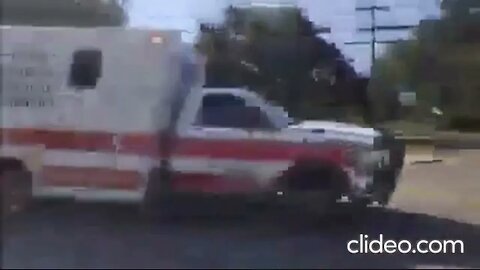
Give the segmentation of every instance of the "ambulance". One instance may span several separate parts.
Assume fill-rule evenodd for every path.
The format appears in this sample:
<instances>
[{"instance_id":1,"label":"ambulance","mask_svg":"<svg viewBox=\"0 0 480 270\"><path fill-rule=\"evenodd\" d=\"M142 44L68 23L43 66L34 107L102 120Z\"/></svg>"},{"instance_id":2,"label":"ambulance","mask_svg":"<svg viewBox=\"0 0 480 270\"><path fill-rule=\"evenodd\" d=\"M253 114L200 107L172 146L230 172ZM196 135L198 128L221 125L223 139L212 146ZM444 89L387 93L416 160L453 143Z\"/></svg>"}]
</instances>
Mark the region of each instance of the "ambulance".
<instances>
[{"instance_id":1,"label":"ambulance","mask_svg":"<svg viewBox=\"0 0 480 270\"><path fill-rule=\"evenodd\" d=\"M108 27L84 28L1 26L1 69L2 74L1 109L1 172L20 170L28 172L31 177L30 193L33 198L67 198L79 201L101 201L135 203L150 212L175 211L174 202L188 195L235 196L253 197L278 202L301 201L303 206L323 210L344 202L366 205L374 201L386 204L398 178L374 177L376 171L388 165L388 150L375 148L378 134L363 134L360 138L292 125L288 114L259 95L244 88L203 88L205 59L190 45L182 42L181 31L153 30ZM378 185L383 182L394 183L390 185Z\"/></svg>"}]
</instances>

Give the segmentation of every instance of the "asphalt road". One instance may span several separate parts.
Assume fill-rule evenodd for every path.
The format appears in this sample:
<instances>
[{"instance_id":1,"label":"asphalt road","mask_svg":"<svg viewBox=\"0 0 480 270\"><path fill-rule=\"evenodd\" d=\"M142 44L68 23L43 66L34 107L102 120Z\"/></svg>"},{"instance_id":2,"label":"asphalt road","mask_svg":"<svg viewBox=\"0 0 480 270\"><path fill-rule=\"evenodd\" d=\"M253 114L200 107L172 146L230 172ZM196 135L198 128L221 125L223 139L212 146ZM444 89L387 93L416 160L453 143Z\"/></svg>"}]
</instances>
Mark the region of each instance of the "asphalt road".
<instances>
[{"instance_id":1,"label":"asphalt road","mask_svg":"<svg viewBox=\"0 0 480 270\"><path fill-rule=\"evenodd\" d=\"M404 177L391 205L396 208L383 211L374 209L357 222L336 219L313 220L300 214L288 215L268 209L245 209L238 205L221 203L216 216L186 218L169 223L142 219L135 207L103 204L54 203L40 206L34 211L16 216L3 223L2 246L2 266L7 268L214 268L408 268L440 266L470 268L480 268L480 176L480 152L470 152L459 155L455 154L450 163L412 166L406 168ZM360 234L367 234L371 240L383 233L384 239L415 241L421 239L432 240L453 239L464 240L465 254L348 254L347 242L353 239L359 239ZM208 207L202 206L198 211L204 213Z\"/></svg>"},{"instance_id":2,"label":"asphalt road","mask_svg":"<svg viewBox=\"0 0 480 270\"><path fill-rule=\"evenodd\" d=\"M4 224L3 247L3 268L164 268L335 268L339 267L354 268L363 267L412 268L423 265L439 265L461 267L480 267L480 227L422 214L410 214L397 211L371 211L368 217L360 222L325 220L314 221L306 218L288 218L269 211L250 215L188 218L168 223L141 219L135 209L130 206L55 204L43 207L35 213L17 217ZM384 233L384 239L404 239L414 241L420 239L459 239L465 242L465 254L436 255L372 254L352 255L347 252L346 245L349 240L358 239L360 234L368 234L370 238L375 238Z\"/></svg>"}]
</instances>

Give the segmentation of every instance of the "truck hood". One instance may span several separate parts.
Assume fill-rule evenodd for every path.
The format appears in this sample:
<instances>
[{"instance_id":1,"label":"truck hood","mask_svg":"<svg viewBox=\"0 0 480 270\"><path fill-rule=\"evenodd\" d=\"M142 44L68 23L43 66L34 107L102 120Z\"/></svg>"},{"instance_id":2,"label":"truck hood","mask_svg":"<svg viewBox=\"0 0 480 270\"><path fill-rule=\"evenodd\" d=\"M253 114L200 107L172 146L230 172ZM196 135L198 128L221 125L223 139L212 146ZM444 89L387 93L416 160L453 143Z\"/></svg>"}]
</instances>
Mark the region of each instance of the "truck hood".
<instances>
[{"instance_id":1,"label":"truck hood","mask_svg":"<svg viewBox=\"0 0 480 270\"><path fill-rule=\"evenodd\" d=\"M374 138L381 136L381 133L373 128L368 128L362 127L358 125L346 123L331 121L303 121L297 124L288 126L290 129L306 131L319 134L319 136L324 136L328 138L335 139L345 140L353 142L364 143L369 144L373 144Z\"/></svg>"}]
</instances>

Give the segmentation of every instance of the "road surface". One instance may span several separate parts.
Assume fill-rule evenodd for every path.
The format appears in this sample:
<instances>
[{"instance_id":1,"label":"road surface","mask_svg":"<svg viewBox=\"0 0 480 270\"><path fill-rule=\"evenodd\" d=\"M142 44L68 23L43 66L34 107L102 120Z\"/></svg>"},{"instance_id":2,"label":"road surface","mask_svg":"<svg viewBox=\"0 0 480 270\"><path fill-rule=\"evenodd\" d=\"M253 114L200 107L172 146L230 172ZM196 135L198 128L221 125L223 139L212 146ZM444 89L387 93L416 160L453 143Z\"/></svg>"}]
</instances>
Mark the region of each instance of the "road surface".
<instances>
[{"instance_id":1,"label":"road surface","mask_svg":"<svg viewBox=\"0 0 480 270\"><path fill-rule=\"evenodd\" d=\"M362 220L355 223L347 220L318 220L282 215L274 211L257 209L247 216L241 214L226 216L221 214L213 218L189 218L170 223L143 220L134 207L128 206L89 204L55 204L44 206L34 213L18 216L3 224L3 267L12 268L238 268L395 268L449 267L480 268L480 223L478 199L468 197L480 195L480 175L474 158L470 158L452 163L410 166L406 170L400 187L393 200L393 208L385 211L373 210ZM346 242L358 238L361 233L375 239L382 233L385 239L403 239L413 241L421 239L459 239L464 241L466 254L440 254L434 255L408 254L348 254ZM239 211L236 207L225 206L227 211Z\"/></svg>"}]
</instances>

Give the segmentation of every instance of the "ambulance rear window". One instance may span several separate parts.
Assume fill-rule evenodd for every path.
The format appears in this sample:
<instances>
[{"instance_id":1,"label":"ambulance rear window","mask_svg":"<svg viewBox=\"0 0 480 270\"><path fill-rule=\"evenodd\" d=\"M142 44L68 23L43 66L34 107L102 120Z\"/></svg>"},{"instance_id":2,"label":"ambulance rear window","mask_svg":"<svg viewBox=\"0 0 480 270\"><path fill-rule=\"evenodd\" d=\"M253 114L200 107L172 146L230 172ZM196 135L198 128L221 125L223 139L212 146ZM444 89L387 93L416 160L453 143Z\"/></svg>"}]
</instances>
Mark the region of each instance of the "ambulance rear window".
<instances>
[{"instance_id":1,"label":"ambulance rear window","mask_svg":"<svg viewBox=\"0 0 480 270\"><path fill-rule=\"evenodd\" d=\"M91 89L95 88L97 84L99 79L102 75L102 51L93 49L89 49L87 50L79 50L74 52L70 70L70 78L69 82L70 86L79 89Z\"/></svg>"}]
</instances>

